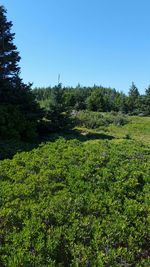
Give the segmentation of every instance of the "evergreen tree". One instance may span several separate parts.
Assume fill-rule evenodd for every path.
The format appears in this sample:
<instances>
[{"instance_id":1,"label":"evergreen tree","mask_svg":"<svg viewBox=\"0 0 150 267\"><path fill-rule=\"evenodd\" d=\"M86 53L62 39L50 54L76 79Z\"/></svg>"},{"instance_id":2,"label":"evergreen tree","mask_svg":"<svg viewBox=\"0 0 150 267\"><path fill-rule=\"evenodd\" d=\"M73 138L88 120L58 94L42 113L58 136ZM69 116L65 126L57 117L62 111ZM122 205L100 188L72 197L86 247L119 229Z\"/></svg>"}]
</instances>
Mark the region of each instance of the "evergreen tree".
<instances>
[{"instance_id":1,"label":"evergreen tree","mask_svg":"<svg viewBox=\"0 0 150 267\"><path fill-rule=\"evenodd\" d=\"M134 83L133 81L129 91L129 96L135 99L136 100L139 96L140 95L138 89Z\"/></svg>"},{"instance_id":2,"label":"evergreen tree","mask_svg":"<svg viewBox=\"0 0 150 267\"><path fill-rule=\"evenodd\" d=\"M91 110L92 111L103 111L104 109L104 98L103 94L101 90L95 89L87 99L87 109Z\"/></svg>"},{"instance_id":3,"label":"evergreen tree","mask_svg":"<svg viewBox=\"0 0 150 267\"><path fill-rule=\"evenodd\" d=\"M138 89L134 83L132 81L132 84L129 91L128 104L128 111L132 114L138 114L139 112L140 96Z\"/></svg>"},{"instance_id":4,"label":"evergreen tree","mask_svg":"<svg viewBox=\"0 0 150 267\"><path fill-rule=\"evenodd\" d=\"M27 139L31 138L35 136L37 120L38 120L40 113L39 107L38 106L31 91L31 84L28 85L24 84L19 76L20 69L18 65L20 58L19 54L16 47L13 42L15 33L11 33L12 22L7 22L6 11L3 6L0 6L0 138L14 138Z\"/></svg>"},{"instance_id":5,"label":"evergreen tree","mask_svg":"<svg viewBox=\"0 0 150 267\"><path fill-rule=\"evenodd\" d=\"M146 115L150 115L150 85L149 85L145 92L144 101L143 100L144 104L144 110Z\"/></svg>"},{"instance_id":6,"label":"evergreen tree","mask_svg":"<svg viewBox=\"0 0 150 267\"><path fill-rule=\"evenodd\" d=\"M149 100L150 98L150 84L146 90L146 98L147 96Z\"/></svg>"},{"instance_id":7,"label":"evergreen tree","mask_svg":"<svg viewBox=\"0 0 150 267\"><path fill-rule=\"evenodd\" d=\"M52 129L55 131L56 130L62 129L66 127L68 125L69 121L69 110L67 106L65 104L65 99L64 90L62 87L61 83L59 83L58 86L56 86L52 89L51 93L51 97L47 111L46 118L50 121Z\"/></svg>"}]
</instances>

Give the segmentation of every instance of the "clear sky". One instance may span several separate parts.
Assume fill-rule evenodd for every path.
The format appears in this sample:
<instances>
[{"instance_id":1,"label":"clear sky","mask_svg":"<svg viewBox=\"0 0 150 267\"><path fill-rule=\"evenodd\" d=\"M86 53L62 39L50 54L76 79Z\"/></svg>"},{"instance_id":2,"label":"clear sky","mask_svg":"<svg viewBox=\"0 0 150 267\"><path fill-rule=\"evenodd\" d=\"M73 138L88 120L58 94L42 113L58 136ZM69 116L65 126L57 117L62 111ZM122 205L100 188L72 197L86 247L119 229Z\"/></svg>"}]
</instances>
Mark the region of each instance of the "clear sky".
<instances>
[{"instance_id":1,"label":"clear sky","mask_svg":"<svg viewBox=\"0 0 150 267\"><path fill-rule=\"evenodd\" d=\"M61 81L63 85L75 86L79 83L86 86L94 84L113 87L120 91L127 92L133 80L142 94L150 82L150 0L0 0L0 4L3 4L7 10L7 18L13 22L13 27L12 31L16 33L15 42L22 58L20 63L21 69L21 76L25 82L33 82L35 86L44 86L55 85L57 82L59 72L61 76Z\"/></svg>"}]
</instances>

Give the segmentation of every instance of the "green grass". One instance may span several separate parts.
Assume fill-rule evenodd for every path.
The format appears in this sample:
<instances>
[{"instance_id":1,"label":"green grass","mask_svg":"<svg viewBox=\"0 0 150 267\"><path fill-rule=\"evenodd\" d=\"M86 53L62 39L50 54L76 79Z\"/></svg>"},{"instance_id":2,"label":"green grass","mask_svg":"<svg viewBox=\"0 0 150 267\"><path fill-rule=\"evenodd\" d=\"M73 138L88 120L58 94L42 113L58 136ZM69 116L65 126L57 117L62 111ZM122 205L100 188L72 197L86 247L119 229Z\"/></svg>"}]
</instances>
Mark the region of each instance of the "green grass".
<instances>
[{"instance_id":1,"label":"green grass","mask_svg":"<svg viewBox=\"0 0 150 267\"><path fill-rule=\"evenodd\" d=\"M115 137L110 141L113 142L120 142L123 140L121 139L126 139L128 138L132 140L138 141L144 143L142 144L150 145L150 117L144 117L132 116L134 117L129 117L129 122L126 124L122 126L119 126L112 124L106 127L103 127L103 126L98 129L88 129L84 127L76 127L81 133L82 134L88 135L97 133L98 134L103 134ZM91 142L96 142L100 139L99 138L95 138L95 140L88 140Z\"/></svg>"},{"instance_id":2,"label":"green grass","mask_svg":"<svg viewBox=\"0 0 150 267\"><path fill-rule=\"evenodd\" d=\"M150 144L150 117L141 117L133 116L135 117L130 117L129 122L129 123L123 126L117 126L111 125L108 127L108 131L117 138L122 139L120 138L124 138L128 135L131 137L129 138L139 141L141 141L146 144Z\"/></svg>"}]
</instances>

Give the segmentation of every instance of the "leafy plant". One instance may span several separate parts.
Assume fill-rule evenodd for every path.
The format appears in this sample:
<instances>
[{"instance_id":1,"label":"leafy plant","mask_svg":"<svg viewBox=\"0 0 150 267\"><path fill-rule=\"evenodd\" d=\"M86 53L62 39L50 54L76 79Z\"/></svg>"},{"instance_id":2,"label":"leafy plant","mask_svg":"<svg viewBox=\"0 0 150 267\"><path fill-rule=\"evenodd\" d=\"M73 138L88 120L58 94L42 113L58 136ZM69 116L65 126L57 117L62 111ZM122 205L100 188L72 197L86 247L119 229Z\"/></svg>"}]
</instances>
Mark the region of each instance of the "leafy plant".
<instances>
[{"instance_id":1,"label":"leafy plant","mask_svg":"<svg viewBox=\"0 0 150 267\"><path fill-rule=\"evenodd\" d=\"M67 141L61 140L44 144L30 152L25 152L15 155L12 160L5 160L0 162L0 200L1 206L0 210L1 218L0 222L1 232L1 265L8 266L86 266L149 266L149 250L150 242L148 233L149 217L149 202L150 152L149 148L131 140L125 140L118 144L106 141L100 141L96 143L82 143L76 140Z\"/></svg>"}]
</instances>

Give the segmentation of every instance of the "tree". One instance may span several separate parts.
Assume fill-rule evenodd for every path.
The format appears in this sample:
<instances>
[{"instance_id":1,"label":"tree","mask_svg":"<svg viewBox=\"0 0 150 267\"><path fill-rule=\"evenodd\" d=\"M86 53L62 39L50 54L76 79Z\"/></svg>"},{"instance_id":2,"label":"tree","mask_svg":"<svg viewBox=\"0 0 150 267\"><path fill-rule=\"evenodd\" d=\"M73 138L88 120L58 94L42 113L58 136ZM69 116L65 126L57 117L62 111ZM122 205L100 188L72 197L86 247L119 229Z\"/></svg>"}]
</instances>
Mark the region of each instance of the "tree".
<instances>
[{"instance_id":1,"label":"tree","mask_svg":"<svg viewBox=\"0 0 150 267\"><path fill-rule=\"evenodd\" d=\"M25 85L19 76L20 68L18 64L20 60L19 52L13 42L15 34L11 32L12 22L7 22L6 11L3 6L0 6L0 138L11 138L28 139L34 137L36 132L36 125L40 115L41 115L39 107L35 101L34 96L31 91L31 84Z\"/></svg>"},{"instance_id":2,"label":"tree","mask_svg":"<svg viewBox=\"0 0 150 267\"><path fill-rule=\"evenodd\" d=\"M144 114L146 115L150 115L150 85L149 85L145 92L145 95L143 97L143 106Z\"/></svg>"},{"instance_id":3,"label":"tree","mask_svg":"<svg viewBox=\"0 0 150 267\"><path fill-rule=\"evenodd\" d=\"M103 111L104 109L104 98L102 93L101 90L97 89L99 90L95 89L87 99L87 108L92 111Z\"/></svg>"},{"instance_id":4,"label":"tree","mask_svg":"<svg viewBox=\"0 0 150 267\"><path fill-rule=\"evenodd\" d=\"M138 89L134 83L132 81L132 84L129 90L128 105L128 109L131 114L135 114L138 113L140 96Z\"/></svg>"},{"instance_id":5,"label":"tree","mask_svg":"<svg viewBox=\"0 0 150 267\"><path fill-rule=\"evenodd\" d=\"M0 78L4 79L16 76L18 75L20 68L18 67L18 63L20 59L20 57L16 47L13 43L14 36L15 34L10 32L10 30L12 26L12 22L8 22L5 13L6 15L6 11L4 7L2 6L0 6Z\"/></svg>"},{"instance_id":6,"label":"tree","mask_svg":"<svg viewBox=\"0 0 150 267\"><path fill-rule=\"evenodd\" d=\"M51 127L53 131L65 128L68 125L69 121L69 109L65 104L65 99L64 90L62 87L61 83L59 83L57 87L56 85L51 91L51 96L47 110L46 119L48 119L50 122Z\"/></svg>"},{"instance_id":7,"label":"tree","mask_svg":"<svg viewBox=\"0 0 150 267\"><path fill-rule=\"evenodd\" d=\"M117 94L117 99L116 100L117 104L116 104L118 108L119 111L123 113L128 113L127 96L126 98L126 96L122 91L121 93Z\"/></svg>"},{"instance_id":8,"label":"tree","mask_svg":"<svg viewBox=\"0 0 150 267\"><path fill-rule=\"evenodd\" d=\"M133 81L129 91L129 96L135 99L136 100L139 96L140 95L138 89L134 83Z\"/></svg>"}]
</instances>

